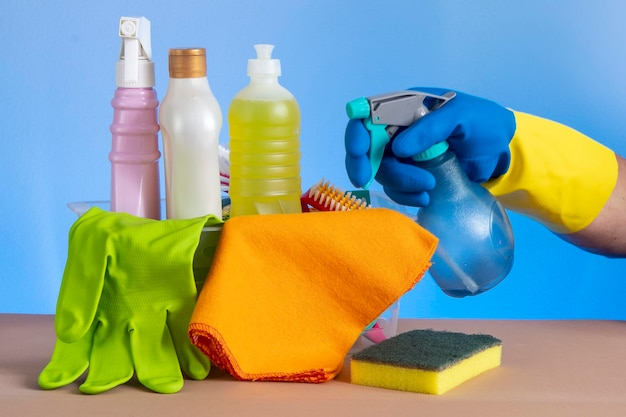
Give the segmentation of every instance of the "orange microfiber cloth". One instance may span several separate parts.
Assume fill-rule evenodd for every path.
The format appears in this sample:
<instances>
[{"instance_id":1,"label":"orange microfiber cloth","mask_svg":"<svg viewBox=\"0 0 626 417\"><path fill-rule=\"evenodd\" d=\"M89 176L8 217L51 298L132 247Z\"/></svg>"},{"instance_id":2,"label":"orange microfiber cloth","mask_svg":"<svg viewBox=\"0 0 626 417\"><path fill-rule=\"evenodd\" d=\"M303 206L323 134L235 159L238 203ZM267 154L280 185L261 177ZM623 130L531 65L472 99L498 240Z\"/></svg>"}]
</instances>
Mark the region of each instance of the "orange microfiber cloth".
<instances>
[{"instance_id":1,"label":"orange microfiber cloth","mask_svg":"<svg viewBox=\"0 0 626 417\"><path fill-rule=\"evenodd\" d=\"M340 371L347 352L366 326L419 281L428 267L438 240L406 216L387 209L234 217L225 223L212 266L193 313L189 330L192 341L214 364L240 380L323 382L334 378Z\"/></svg>"}]
</instances>

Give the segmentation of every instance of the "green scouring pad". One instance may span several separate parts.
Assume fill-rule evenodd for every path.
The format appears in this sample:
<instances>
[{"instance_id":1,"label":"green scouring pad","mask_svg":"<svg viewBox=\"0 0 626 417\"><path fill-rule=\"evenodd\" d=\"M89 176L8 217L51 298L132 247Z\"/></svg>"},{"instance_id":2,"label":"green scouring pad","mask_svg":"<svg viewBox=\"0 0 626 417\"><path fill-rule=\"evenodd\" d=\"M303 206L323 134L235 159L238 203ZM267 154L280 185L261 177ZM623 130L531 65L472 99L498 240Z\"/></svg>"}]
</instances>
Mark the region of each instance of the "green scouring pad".
<instances>
[{"instance_id":1,"label":"green scouring pad","mask_svg":"<svg viewBox=\"0 0 626 417\"><path fill-rule=\"evenodd\" d=\"M371 346L351 357L351 382L355 384L438 395L446 392L471 378L500 365L501 361L502 341L492 336L483 334L470 334L430 330L415 330L399 334L376 345Z\"/></svg>"}]
</instances>

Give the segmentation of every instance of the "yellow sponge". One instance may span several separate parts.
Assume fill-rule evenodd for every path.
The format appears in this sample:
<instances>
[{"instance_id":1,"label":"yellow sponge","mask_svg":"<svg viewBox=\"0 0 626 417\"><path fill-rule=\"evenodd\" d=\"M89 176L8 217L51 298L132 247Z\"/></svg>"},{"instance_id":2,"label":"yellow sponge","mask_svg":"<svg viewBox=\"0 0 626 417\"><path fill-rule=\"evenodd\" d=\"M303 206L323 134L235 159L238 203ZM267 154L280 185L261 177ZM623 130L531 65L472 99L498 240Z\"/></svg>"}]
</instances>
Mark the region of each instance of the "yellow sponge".
<instances>
[{"instance_id":1,"label":"yellow sponge","mask_svg":"<svg viewBox=\"0 0 626 417\"><path fill-rule=\"evenodd\" d=\"M488 370L499 366L501 362L502 342L493 336L481 334L470 334L430 330L413 330L388 339L376 345L371 346L356 354L351 359L351 382L355 384L392 389L439 395Z\"/></svg>"}]
</instances>

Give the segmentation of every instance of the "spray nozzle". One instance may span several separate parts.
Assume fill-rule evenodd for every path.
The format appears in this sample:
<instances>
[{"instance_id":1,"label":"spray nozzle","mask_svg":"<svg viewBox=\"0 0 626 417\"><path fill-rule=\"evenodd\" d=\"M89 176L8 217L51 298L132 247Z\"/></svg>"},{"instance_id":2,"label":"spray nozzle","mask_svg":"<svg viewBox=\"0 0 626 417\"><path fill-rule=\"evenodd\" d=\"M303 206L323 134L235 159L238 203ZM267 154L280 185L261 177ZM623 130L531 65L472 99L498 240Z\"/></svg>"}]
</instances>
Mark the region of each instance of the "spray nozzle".
<instances>
[{"instance_id":1,"label":"spray nozzle","mask_svg":"<svg viewBox=\"0 0 626 417\"><path fill-rule=\"evenodd\" d=\"M117 71L117 85L121 87L152 87L154 84L154 67L151 61L152 52L151 48L150 27L150 21L144 17L135 18L133 17L121 17L119 25L119 35L122 40L122 44L120 54Z\"/></svg>"},{"instance_id":2,"label":"spray nozzle","mask_svg":"<svg viewBox=\"0 0 626 417\"><path fill-rule=\"evenodd\" d=\"M248 59L248 65L247 72L249 76L258 75L270 75L277 76L281 75L281 69L280 60L271 58L272 52L274 48L274 45L268 44L258 44L254 46L256 53L256 59Z\"/></svg>"}]
</instances>

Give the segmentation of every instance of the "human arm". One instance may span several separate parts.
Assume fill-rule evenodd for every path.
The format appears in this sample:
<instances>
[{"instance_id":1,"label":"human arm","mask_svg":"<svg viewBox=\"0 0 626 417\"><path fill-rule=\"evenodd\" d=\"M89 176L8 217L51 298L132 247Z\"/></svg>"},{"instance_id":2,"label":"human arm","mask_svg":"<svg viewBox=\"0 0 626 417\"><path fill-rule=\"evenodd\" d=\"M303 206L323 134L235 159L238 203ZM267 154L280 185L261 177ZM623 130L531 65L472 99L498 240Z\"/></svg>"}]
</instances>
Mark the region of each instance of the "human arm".
<instances>
[{"instance_id":1,"label":"human arm","mask_svg":"<svg viewBox=\"0 0 626 417\"><path fill-rule=\"evenodd\" d=\"M558 235L564 240L590 252L600 254L609 257L626 257L626 160L617 154L615 155L618 167L618 171L617 182L609 198L602 208L599 214L588 226L581 230L570 234L564 234Z\"/></svg>"},{"instance_id":2,"label":"human arm","mask_svg":"<svg viewBox=\"0 0 626 417\"><path fill-rule=\"evenodd\" d=\"M392 199L399 203L412 206L428 205L428 191L434 187L434 179L426 172L414 166L410 158L435 143L447 139L470 179L482 183L510 210L523 214L541 223L563 239L588 251L614 257L626 257L626 217L624 213L626 190L624 160L606 147L569 127L531 115L506 109L491 101L457 92L457 97L441 108L428 114L398 134L387 148L376 179ZM352 182L358 186L363 177L358 175L368 168L362 163L363 143L367 138L359 124L351 120L346 131L346 166ZM429 92L441 93L441 89L424 89Z\"/></svg>"}]
</instances>

